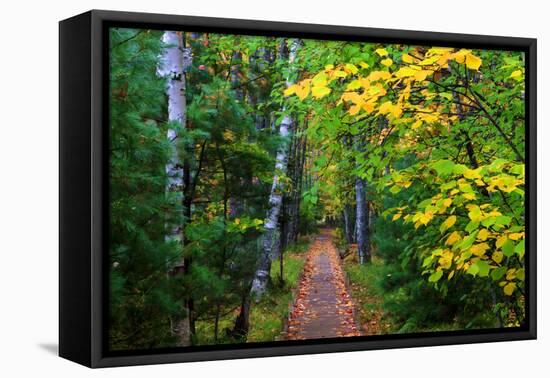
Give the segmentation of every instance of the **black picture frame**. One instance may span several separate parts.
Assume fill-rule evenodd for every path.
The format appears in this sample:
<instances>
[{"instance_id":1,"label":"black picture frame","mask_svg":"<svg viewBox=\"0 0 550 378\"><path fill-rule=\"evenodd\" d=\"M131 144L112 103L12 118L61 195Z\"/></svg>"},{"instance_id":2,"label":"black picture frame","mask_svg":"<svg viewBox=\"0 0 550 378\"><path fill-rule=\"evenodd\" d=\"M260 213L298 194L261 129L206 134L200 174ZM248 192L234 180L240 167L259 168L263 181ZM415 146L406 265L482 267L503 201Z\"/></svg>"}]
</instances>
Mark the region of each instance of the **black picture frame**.
<instances>
[{"instance_id":1,"label":"black picture frame","mask_svg":"<svg viewBox=\"0 0 550 378\"><path fill-rule=\"evenodd\" d=\"M90 367L103 367L303 354L518 340L536 339L536 57L536 39L335 26L214 18L93 10L60 22L59 85L60 89L59 106L60 147L59 206L60 215L59 234L59 356ZM148 351L109 353L106 348L107 293L106 266L108 246L107 233L108 187L106 177L108 166L107 146L108 104L108 67L107 32L110 26L118 26L259 35L430 45L523 51L526 58L526 193L527 268L526 285L526 326L521 328L355 337L349 338L199 347L161 349Z\"/></svg>"}]
</instances>

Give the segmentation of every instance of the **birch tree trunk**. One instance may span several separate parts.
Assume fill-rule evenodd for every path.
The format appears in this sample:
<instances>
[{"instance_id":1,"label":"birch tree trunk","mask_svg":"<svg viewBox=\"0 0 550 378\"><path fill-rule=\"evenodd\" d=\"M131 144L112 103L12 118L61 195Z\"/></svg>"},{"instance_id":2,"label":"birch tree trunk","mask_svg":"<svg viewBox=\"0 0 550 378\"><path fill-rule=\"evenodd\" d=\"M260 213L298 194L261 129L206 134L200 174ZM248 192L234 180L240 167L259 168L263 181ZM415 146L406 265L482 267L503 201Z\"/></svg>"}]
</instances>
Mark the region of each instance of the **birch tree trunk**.
<instances>
[{"instance_id":1,"label":"birch tree trunk","mask_svg":"<svg viewBox=\"0 0 550 378\"><path fill-rule=\"evenodd\" d=\"M168 120L171 124L185 128L186 122L186 102L185 93L186 89L185 74L186 69L191 63L191 55L190 50L184 48L184 38L182 32L167 31L163 34L162 41L169 46L164 49L164 53L161 59L161 64L157 73L167 79L166 93L168 101ZM179 156L177 128L171 126L167 132L167 137L171 144L171 156L165 167L168 178L166 186L166 192L175 196L175 203L182 204L184 200L184 173L183 166ZM181 345L189 345L191 340L189 316L186 316L184 320L175 326L173 332L178 335ZM168 231L167 239L172 240L176 239L183 244L183 236L184 228L182 224L178 224ZM185 268L183 257L171 268L174 274L183 272ZM183 211L178 209L180 213L178 219L183 219Z\"/></svg>"},{"instance_id":2,"label":"birch tree trunk","mask_svg":"<svg viewBox=\"0 0 550 378\"><path fill-rule=\"evenodd\" d=\"M185 128L186 116L185 81L183 62L183 42L181 32L166 31L163 35L162 39L165 44L169 45L164 51L161 61L161 66L158 71L159 75L167 78L167 84L166 93L168 101L168 121L172 124L178 124ZM171 156L165 168L168 177L168 181L166 187L166 191L175 194L178 204L182 202L184 189L182 164L179 159L178 148L177 131L171 126L167 131L167 137L171 144ZM179 225L166 236L171 239L176 238L181 238L181 228Z\"/></svg>"},{"instance_id":3,"label":"birch tree trunk","mask_svg":"<svg viewBox=\"0 0 550 378\"><path fill-rule=\"evenodd\" d=\"M287 157L288 153L288 143L284 142L277 152L274 177L268 204L268 210L264 225L264 232L262 240L262 251L254 278L252 282L251 293L255 298L258 301L265 292L269 276L272 260L277 259L280 253L280 233L278 225L283 197L283 184L279 179L286 174L288 161ZM283 118L279 126L279 134L282 140L286 140L293 129L294 121L290 115L286 114ZM288 62L290 68L294 64L299 44L299 39L293 39L289 47ZM286 79L286 87L292 85L292 73ZM281 45L284 49L284 40ZM283 108L283 112L287 109ZM293 71L291 68L289 72Z\"/></svg>"}]
</instances>

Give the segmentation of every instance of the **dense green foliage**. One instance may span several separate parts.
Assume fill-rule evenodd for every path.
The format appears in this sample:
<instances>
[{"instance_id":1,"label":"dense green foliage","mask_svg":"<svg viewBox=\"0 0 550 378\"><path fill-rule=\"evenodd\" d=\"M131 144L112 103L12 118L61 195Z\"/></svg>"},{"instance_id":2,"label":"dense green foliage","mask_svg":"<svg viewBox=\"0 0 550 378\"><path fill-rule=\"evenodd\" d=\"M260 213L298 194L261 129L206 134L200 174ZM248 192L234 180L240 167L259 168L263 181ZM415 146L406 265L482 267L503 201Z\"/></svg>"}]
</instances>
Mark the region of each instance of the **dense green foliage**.
<instances>
[{"instance_id":1,"label":"dense green foliage","mask_svg":"<svg viewBox=\"0 0 550 378\"><path fill-rule=\"evenodd\" d=\"M163 32L112 28L110 52L110 346L114 349L144 349L164 346L274 340L279 336L304 260L296 250L297 236L315 232L320 224L337 227L341 249L355 251L359 208L357 192L367 201L365 239L376 263L349 268L351 284L367 285L391 327L379 332L402 332L510 326L518 326L524 321L525 265L525 176L524 63L522 53L307 40L296 43L284 39L180 32L182 47L192 52L192 63L180 76L185 85L185 123L169 121L167 85L172 78L158 73L166 50L175 47L163 42ZM258 304L251 300L250 291L263 252L267 213L274 208L276 195L283 195L276 222L283 258L273 263L268 291ZM177 169L182 172L181 193L168 189L168 166L174 160L173 151L177 152ZM278 133L284 118L293 120L288 135ZM166 138L169 129L178 137Z\"/></svg>"},{"instance_id":2,"label":"dense green foliage","mask_svg":"<svg viewBox=\"0 0 550 378\"><path fill-rule=\"evenodd\" d=\"M120 348L170 344L172 340L169 325L171 320L182 316L182 306L175 300L177 292L166 274L166 265L178 258L178 248L176 244L165 239L165 225L182 221L165 210L178 206L171 198L164 195L166 178L165 167L169 151L166 135L166 123L156 121L162 119L165 107L164 94L164 82L156 77L155 70L158 55L161 51L160 32L141 33L130 42L121 43L137 32L126 30L115 30L111 35L111 56L110 157L110 246L110 299L111 345Z\"/></svg>"}]
</instances>

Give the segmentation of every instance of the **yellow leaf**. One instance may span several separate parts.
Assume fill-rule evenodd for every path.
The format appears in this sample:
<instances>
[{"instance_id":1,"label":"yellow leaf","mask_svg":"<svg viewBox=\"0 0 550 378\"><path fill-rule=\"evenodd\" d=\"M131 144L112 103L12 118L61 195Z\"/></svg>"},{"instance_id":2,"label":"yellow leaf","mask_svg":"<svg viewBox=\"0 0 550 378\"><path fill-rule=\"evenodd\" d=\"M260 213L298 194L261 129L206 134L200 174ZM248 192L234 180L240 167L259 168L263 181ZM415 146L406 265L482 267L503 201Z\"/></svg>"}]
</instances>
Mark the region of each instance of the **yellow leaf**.
<instances>
[{"instance_id":1,"label":"yellow leaf","mask_svg":"<svg viewBox=\"0 0 550 378\"><path fill-rule=\"evenodd\" d=\"M359 65L363 68L365 69L369 67L369 66L368 64L364 62L360 62Z\"/></svg>"},{"instance_id":2,"label":"yellow leaf","mask_svg":"<svg viewBox=\"0 0 550 378\"><path fill-rule=\"evenodd\" d=\"M488 230L486 229L481 229L477 235L477 239L483 241L485 241L487 239L490 234Z\"/></svg>"},{"instance_id":3,"label":"yellow leaf","mask_svg":"<svg viewBox=\"0 0 550 378\"><path fill-rule=\"evenodd\" d=\"M387 67L391 66L393 64L393 60L389 58L383 60L382 59L381 64Z\"/></svg>"},{"instance_id":4,"label":"yellow leaf","mask_svg":"<svg viewBox=\"0 0 550 378\"><path fill-rule=\"evenodd\" d=\"M329 71L330 70L334 69L334 65L333 64L329 64L325 66L325 70Z\"/></svg>"},{"instance_id":5,"label":"yellow leaf","mask_svg":"<svg viewBox=\"0 0 550 378\"><path fill-rule=\"evenodd\" d=\"M382 96L386 94L386 90L382 87L382 84L378 83L376 85L368 87L368 90L367 87L365 93L369 95L374 97L374 96L378 97Z\"/></svg>"},{"instance_id":6,"label":"yellow leaf","mask_svg":"<svg viewBox=\"0 0 550 378\"><path fill-rule=\"evenodd\" d=\"M379 48L375 50L375 54L376 53L380 56L387 56L388 54L387 50L383 48Z\"/></svg>"},{"instance_id":7,"label":"yellow leaf","mask_svg":"<svg viewBox=\"0 0 550 378\"><path fill-rule=\"evenodd\" d=\"M327 85L328 83L328 77L326 73L324 72L319 72L313 77L312 82L313 85L316 86L322 87Z\"/></svg>"},{"instance_id":8,"label":"yellow leaf","mask_svg":"<svg viewBox=\"0 0 550 378\"><path fill-rule=\"evenodd\" d=\"M361 86L361 82L358 80L352 80L347 86L346 90L350 91L353 90L359 89Z\"/></svg>"},{"instance_id":9,"label":"yellow leaf","mask_svg":"<svg viewBox=\"0 0 550 378\"><path fill-rule=\"evenodd\" d=\"M494 253L493 251L492 257L493 261L494 261L498 264L500 264L503 259L503 253L499 251L495 251Z\"/></svg>"},{"instance_id":10,"label":"yellow leaf","mask_svg":"<svg viewBox=\"0 0 550 378\"><path fill-rule=\"evenodd\" d=\"M478 70L482 63L482 60L478 57L474 55L470 54L468 54L465 59L466 65L469 69Z\"/></svg>"},{"instance_id":11,"label":"yellow leaf","mask_svg":"<svg viewBox=\"0 0 550 378\"><path fill-rule=\"evenodd\" d=\"M287 97L295 93L298 86L299 85L295 84L290 86L284 91L284 96Z\"/></svg>"},{"instance_id":12,"label":"yellow leaf","mask_svg":"<svg viewBox=\"0 0 550 378\"><path fill-rule=\"evenodd\" d=\"M362 103L362 108L366 113L370 113L374 111L374 104L368 102L363 104Z\"/></svg>"},{"instance_id":13,"label":"yellow leaf","mask_svg":"<svg viewBox=\"0 0 550 378\"><path fill-rule=\"evenodd\" d=\"M314 86L312 89L312 95L317 98L321 98L327 95L331 92L331 89L327 87L323 86Z\"/></svg>"},{"instance_id":14,"label":"yellow leaf","mask_svg":"<svg viewBox=\"0 0 550 378\"><path fill-rule=\"evenodd\" d=\"M454 50L454 48L448 47L431 47L433 48L429 49L428 54L441 54L448 53Z\"/></svg>"},{"instance_id":15,"label":"yellow leaf","mask_svg":"<svg viewBox=\"0 0 550 378\"><path fill-rule=\"evenodd\" d=\"M392 221L396 221L397 220L401 217L402 213L397 213L393 216Z\"/></svg>"},{"instance_id":16,"label":"yellow leaf","mask_svg":"<svg viewBox=\"0 0 550 378\"><path fill-rule=\"evenodd\" d=\"M524 237L524 233L522 232L520 233L512 233L508 235L508 238L512 240L518 240Z\"/></svg>"},{"instance_id":17,"label":"yellow leaf","mask_svg":"<svg viewBox=\"0 0 550 378\"><path fill-rule=\"evenodd\" d=\"M299 100L303 100L309 95L310 89L309 83L307 83L307 84L303 86L299 86L296 90L296 95L301 99Z\"/></svg>"},{"instance_id":18,"label":"yellow leaf","mask_svg":"<svg viewBox=\"0 0 550 378\"><path fill-rule=\"evenodd\" d=\"M352 105L349 109L348 113L351 115L355 115L360 111L361 107L360 105Z\"/></svg>"},{"instance_id":19,"label":"yellow leaf","mask_svg":"<svg viewBox=\"0 0 550 378\"><path fill-rule=\"evenodd\" d=\"M504 245L508 238L504 235L499 237L498 236L496 243L496 247L499 248L503 246L501 245Z\"/></svg>"},{"instance_id":20,"label":"yellow leaf","mask_svg":"<svg viewBox=\"0 0 550 378\"><path fill-rule=\"evenodd\" d=\"M398 78L409 77L414 76L420 71L411 68L409 67L401 67L396 73L395 71L395 76Z\"/></svg>"},{"instance_id":21,"label":"yellow leaf","mask_svg":"<svg viewBox=\"0 0 550 378\"><path fill-rule=\"evenodd\" d=\"M468 200L474 200L476 199L476 195L473 193L465 193L461 196L464 198Z\"/></svg>"},{"instance_id":22,"label":"yellow leaf","mask_svg":"<svg viewBox=\"0 0 550 378\"><path fill-rule=\"evenodd\" d=\"M442 254L438 261L439 265L444 269L448 269L450 268L452 264L453 254L451 251L447 250L445 250Z\"/></svg>"},{"instance_id":23,"label":"yellow leaf","mask_svg":"<svg viewBox=\"0 0 550 378\"><path fill-rule=\"evenodd\" d=\"M345 65L345 69L352 73L352 74L356 74L358 71L357 67L354 65L350 63L349 63Z\"/></svg>"},{"instance_id":24,"label":"yellow leaf","mask_svg":"<svg viewBox=\"0 0 550 378\"><path fill-rule=\"evenodd\" d=\"M337 70L332 73L332 77L343 78L347 77L347 73L345 71L339 70Z\"/></svg>"},{"instance_id":25,"label":"yellow leaf","mask_svg":"<svg viewBox=\"0 0 550 378\"><path fill-rule=\"evenodd\" d=\"M422 125L422 121L420 120L418 120L411 125L411 129L413 129L413 130L418 128Z\"/></svg>"},{"instance_id":26,"label":"yellow leaf","mask_svg":"<svg viewBox=\"0 0 550 378\"><path fill-rule=\"evenodd\" d=\"M470 249L471 252L475 255L479 257L484 255L485 252L490 248L488 244L486 243L481 243L479 244L473 245Z\"/></svg>"},{"instance_id":27,"label":"yellow leaf","mask_svg":"<svg viewBox=\"0 0 550 378\"><path fill-rule=\"evenodd\" d=\"M446 52L437 60L436 64L440 65L443 68L447 68L448 66L448 62L451 56L451 54L447 52Z\"/></svg>"},{"instance_id":28,"label":"yellow leaf","mask_svg":"<svg viewBox=\"0 0 550 378\"><path fill-rule=\"evenodd\" d=\"M504 286L503 290L505 294L505 295L510 296L512 295L516 287L516 285L514 282L510 282Z\"/></svg>"},{"instance_id":29,"label":"yellow leaf","mask_svg":"<svg viewBox=\"0 0 550 378\"><path fill-rule=\"evenodd\" d=\"M240 218L235 218L234 223L235 221L235 224L239 225L240 223Z\"/></svg>"},{"instance_id":30,"label":"yellow leaf","mask_svg":"<svg viewBox=\"0 0 550 378\"><path fill-rule=\"evenodd\" d=\"M403 62L408 63L413 63L413 57L408 54L407 55L406 53L401 56Z\"/></svg>"},{"instance_id":31,"label":"yellow leaf","mask_svg":"<svg viewBox=\"0 0 550 378\"><path fill-rule=\"evenodd\" d=\"M223 134L224 138L230 141L234 141L235 140L235 136L233 132L231 130L227 130L223 132Z\"/></svg>"},{"instance_id":32,"label":"yellow leaf","mask_svg":"<svg viewBox=\"0 0 550 378\"><path fill-rule=\"evenodd\" d=\"M427 212L420 215L419 220L423 225L427 225L433 217L433 213L429 212Z\"/></svg>"},{"instance_id":33,"label":"yellow leaf","mask_svg":"<svg viewBox=\"0 0 550 378\"><path fill-rule=\"evenodd\" d=\"M483 215L480 209L477 205L468 205L465 207L467 207L469 211L468 215L471 220L475 222L480 221L483 219Z\"/></svg>"},{"instance_id":34,"label":"yellow leaf","mask_svg":"<svg viewBox=\"0 0 550 378\"><path fill-rule=\"evenodd\" d=\"M477 169L467 169L463 172L463 176L468 179L481 179L481 177L480 173L481 167Z\"/></svg>"},{"instance_id":35,"label":"yellow leaf","mask_svg":"<svg viewBox=\"0 0 550 378\"><path fill-rule=\"evenodd\" d=\"M391 113L395 118L399 118L402 114L402 108L400 103L399 103L395 105L394 105L392 110Z\"/></svg>"},{"instance_id":36,"label":"yellow leaf","mask_svg":"<svg viewBox=\"0 0 550 378\"><path fill-rule=\"evenodd\" d=\"M509 77L510 78L517 78L521 76L522 75L522 71L520 70L515 70L514 73L513 71Z\"/></svg>"},{"instance_id":37,"label":"yellow leaf","mask_svg":"<svg viewBox=\"0 0 550 378\"><path fill-rule=\"evenodd\" d=\"M441 224L440 229L440 230L442 233L454 225L456 221L456 216L452 215L451 215Z\"/></svg>"},{"instance_id":38,"label":"yellow leaf","mask_svg":"<svg viewBox=\"0 0 550 378\"><path fill-rule=\"evenodd\" d=\"M461 240L460 234L456 231L454 231L447 239L445 245L451 246L455 244L460 240Z\"/></svg>"},{"instance_id":39,"label":"yellow leaf","mask_svg":"<svg viewBox=\"0 0 550 378\"><path fill-rule=\"evenodd\" d=\"M372 81L381 80L379 79L386 80L392 77L391 73L390 73L386 71L373 71L369 74L368 79L368 80Z\"/></svg>"},{"instance_id":40,"label":"yellow leaf","mask_svg":"<svg viewBox=\"0 0 550 378\"><path fill-rule=\"evenodd\" d=\"M463 49L460 50L454 54L455 61L460 64L463 64L465 60L466 55L470 54L471 50Z\"/></svg>"},{"instance_id":41,"label":"yellow leaf","mask_svg":"<svg viewBox=\"0 0 550 378\"><path fill-rule=\"evenodd\" d=\"M417 71L415 75L414 76L415 80L420 81L422 81L426 79L429 75L433 73L433 71L431 70L424 70L420 71Z\"/></svg>"},{"instance_id":42,"label":"yellow leaf","mask_svg":"<svg viewBox=\"0 0 550 378\"><path fill-rule=\"evenodd\" d=\"M380 105L379 108L379 113L382 114L390 113L392 111L393 107L393 105L391 101L387 101Z\"/></svg>"},{"instance_id":43,"label":"yellow leaf","mask_svg":"<svg viewBox=\"0 0 550 378\"><path fill-rule=\"evenodd\" d=\"M438 55L425 59L419 63L418 64L422 66L431 65L435 63L440 57L441 56Z\"/></svg>"}]
</instances>

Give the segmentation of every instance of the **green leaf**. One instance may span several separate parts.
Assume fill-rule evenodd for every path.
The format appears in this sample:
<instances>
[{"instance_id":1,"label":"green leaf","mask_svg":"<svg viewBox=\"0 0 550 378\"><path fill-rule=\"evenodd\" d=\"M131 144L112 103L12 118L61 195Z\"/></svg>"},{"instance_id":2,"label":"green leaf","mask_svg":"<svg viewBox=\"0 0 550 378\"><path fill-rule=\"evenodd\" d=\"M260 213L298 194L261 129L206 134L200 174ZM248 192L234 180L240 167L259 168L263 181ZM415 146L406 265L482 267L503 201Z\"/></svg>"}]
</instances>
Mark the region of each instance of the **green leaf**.
<instances>
[{"instance_id":1,"label":"green leaf","mask_svg":"<svg viewBox=\"0 0 550 378\"><path fill-rule=\"evenodd\" d=\"M468 273L474 276L476 276L478 274L479 270L479 266L477 264L473 264L468 268L467 273Z\"/></svg>"},{"instance_id":2,"label":"green leaf","mask_svg":"<svg viewBox=\"0 0 550 378\"><path fill-rule=\"evenodd\" d=\"M478 273L479 276L482 277L486 277L489 275L490 265L486 262L488 261L480 260L475 263L478 267L479 272Z\"/></svg>"},{"instance_id":3,"label":"green leaf","mask_svg":"<svg viewBox=\"0 0 550 378\"><path fill-rule=\"evenodd\" d=\"M516 278L520 280L520 281L524 281L525 277L525 271L522 267L522 269L518 269L516 272Z\"/></svg>"},{"instance_id":4,"label":"green leaf","mask_svg":"<svg viewBox=\"0 0 550 378\"><path fill-rule=\"evenodd\" d=\"M456 182L455 180L451 180L451 181L445 183L441 185L440 189L442 190L440 191L446 191L455 187L456 186Z\"/></svg>"},{"instance_id":5,"label":"green leaf","mask_svg":"<svg viewBox=\"0 0 550 378\"><path fill-rule=\"evenodd\" d=\"M514 242L509 239L506 239L505 243L502 246L502 250L505 256L508 257L512 256L514 254L515 246Z\"/></svg>"},{"instance_id":6,"label":"green leaf","mask_svg":"<svg viewBox=\"0 0 550 378\"><path fill-rule=\"evenodd\" d=\"M401 191L401 187L398 186L398 185L394 185L389 189L390 193L395 194L399 193Z\"/></svg>"},{"instance_id":7,"label":"green leaf","mask_svg":"<svg viewBox=\"0 0 550 378\"><path fill-rule=\"evenodd\" d=\"M514 251L514 252L520 255L524 255L523 254L525 250L525 239L523 239L515 246Z\"/></svg>"},{"instance_id":8,"label":"green leaf","mask_svg":"<svg viewBox=\"0 0 550 378\"><path fill-rule=\"evenodd\" d=\"M437 271L431 274L428 279L429 282L434 282L434 283L440 280L443 274L443 271L441 270L439 271Z\"/></svg>"},{"instance_id":9,"label":"green leaf","mask_svg":"<svg viewBox=\"0 0 550 378\"><path fill-rule=\"evenodd\" d=\"M423 261L422 267L426 267L430 265L431 265L431 264L433 260L433 255L429 255L431 256L426 257Z\"/></svg>"},{"instance_id":10,"label":"green leaf","mask_svg":"<svg viewBox=\"0 0 550 378\"><path fill-rule=\"evenodd\" d=\"M469 234L478 228L480 223L477 221L471 221L466 225L465 229Z\"/></svg>"},{"instance_id":11,"label":"green leaf","mask_svg":"<svg viewBox=\"0 0 550 378\"><path fill-rule=\"evenodd\" d=\"M507 268L506 266L502 266L492 270L491 273L491 277L494 281L498 281L506 274Z\"/></svg>"},{"instance_id":12,"label":"green leaf","mask_svg":"<svg viewBox=\"0 0 550 378\"><path fill-rule=\"evenodd\" d=\"M456 164L453 168L453 173L458 174L462 174L468 170L468 169L465 165L461 164Z\"/></svg>"},{"instance_id":13,"label":"green leaf","mask_svg":"<svg viewBox=\"0 0 550 378\"><path fill-rule=\"evenodd\" d=\"M495 220L495 224L501 225L504 226L508 226L511 222L512 218L508 216L503 215L501 216L497 216Z\"/></svg>"},{"instance_id":14,"label":"green leaf","mask_svg":"<svg viewBox=\"0 0 550 378\"><path fill-rule=\"evenodd\" d=\"M438 176L446 176L452 173L455 166L455 163L449 160L440 160L432 164L432 168L437 172Z\"/></svg>"},{"instance_id":15,"label":"green leaf","mask_svg":"<svg viewBox=\"0 0 550 378\"><path fill-rule=\"evenodd\" d=\"M476 231L470 234L466 237L457 245L460 249L461 250L465 250L471 247L475 241L478 233L477 229Z\"/></svg>"}]
</instances>

